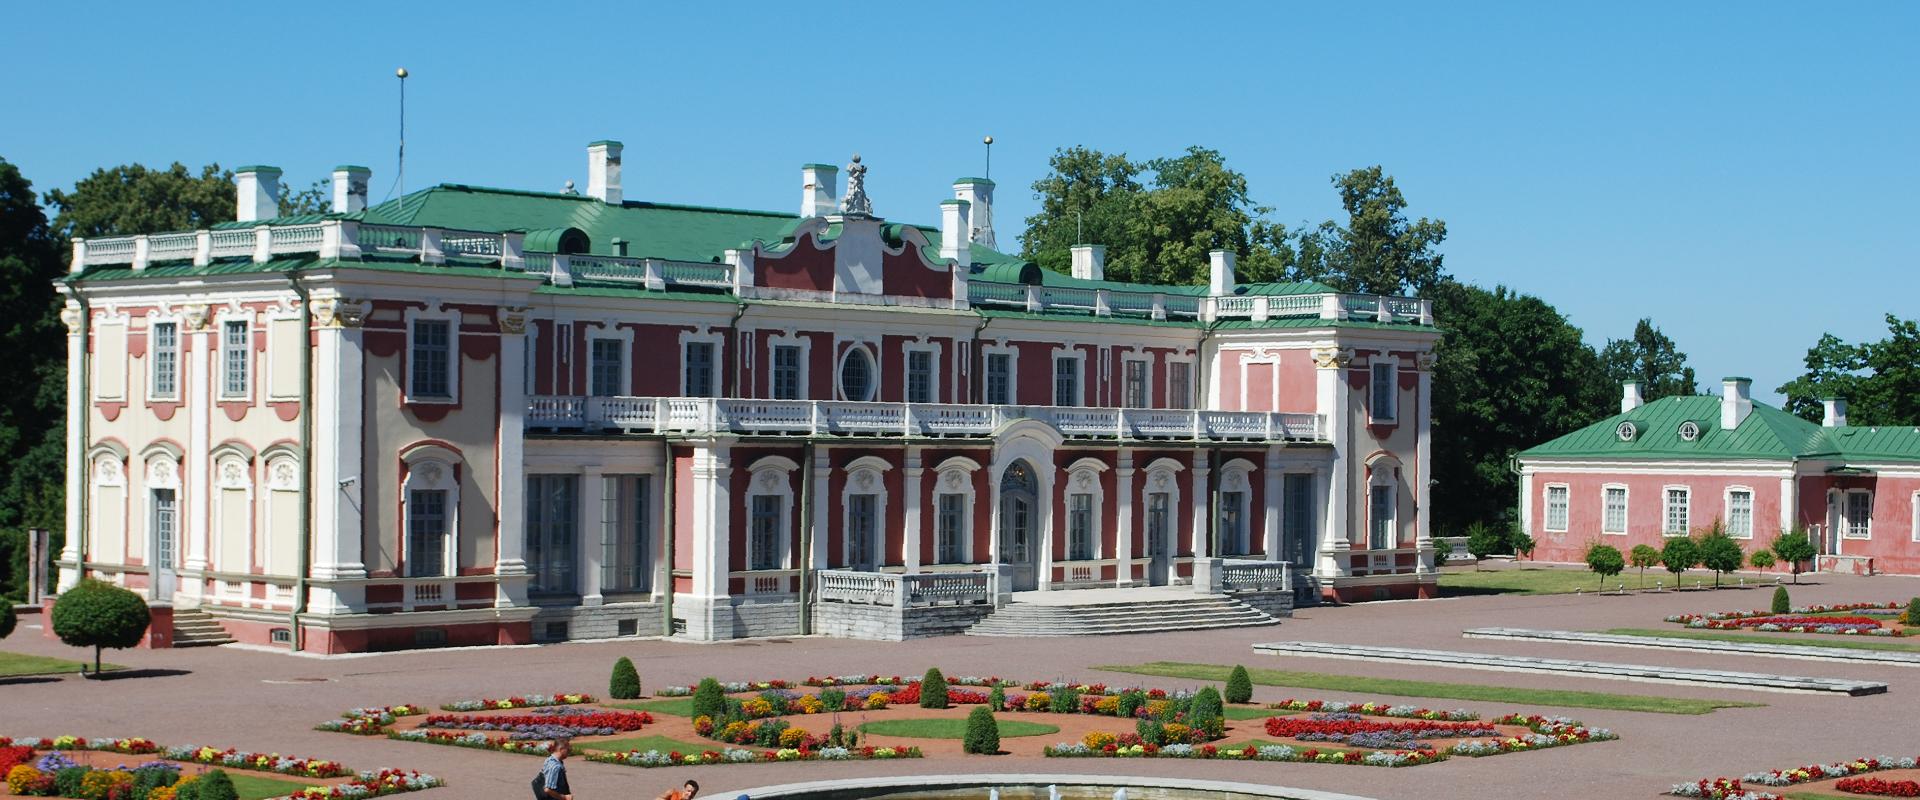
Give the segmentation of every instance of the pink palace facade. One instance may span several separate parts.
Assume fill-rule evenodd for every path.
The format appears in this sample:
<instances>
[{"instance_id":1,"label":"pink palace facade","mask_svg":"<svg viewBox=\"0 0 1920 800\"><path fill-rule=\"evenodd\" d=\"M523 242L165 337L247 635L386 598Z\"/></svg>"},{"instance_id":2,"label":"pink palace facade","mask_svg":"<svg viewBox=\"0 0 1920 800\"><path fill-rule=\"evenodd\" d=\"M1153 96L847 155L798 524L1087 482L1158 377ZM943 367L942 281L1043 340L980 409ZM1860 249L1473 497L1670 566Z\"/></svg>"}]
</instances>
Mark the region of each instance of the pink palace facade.
<instances>
[{"instance_id":1,"label":"pink palace facade","mask_svg":"<svg viewBox=\"0 0 1920 800\"><path fill-rule=\"evenodd\" d=\"M1285 591L1302 602L1425 596L1431 593L1429 379L1437 333L1427 300L1341 294L1319 284L1238 284L1231 252L1212 253L1208 286L1142 286L1103 280L1101 247L1075 247L1072 275L1045 270L995 249L991 180L959 179L935 229L877 217L858 160L842 170L805 165L798 214L692 207L624 199L619 142L590 145L586 192L550 193L443 184L370 208L364 167L336 169L331 213L275 219L278 170L254 166L237 171L239 221L200 231L75 241L65 316L70 332L68 540L59 562L62 588L88 573L138 590L164 613L210 617L228 637L328 652L671 633L704 641L771 634L914 635L848 622L849 609L948 606L969 623L1019 591L1164 584Z\"/></svg>"}]
</instances>

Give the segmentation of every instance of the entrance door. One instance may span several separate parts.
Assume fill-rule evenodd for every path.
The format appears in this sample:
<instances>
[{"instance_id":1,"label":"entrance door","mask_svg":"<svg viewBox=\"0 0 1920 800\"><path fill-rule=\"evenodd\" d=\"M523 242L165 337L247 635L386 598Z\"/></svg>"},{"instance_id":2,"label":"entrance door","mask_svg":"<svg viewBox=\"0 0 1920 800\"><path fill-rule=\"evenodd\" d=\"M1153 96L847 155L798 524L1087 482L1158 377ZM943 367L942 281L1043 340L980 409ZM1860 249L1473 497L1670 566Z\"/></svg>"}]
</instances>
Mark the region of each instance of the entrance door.
<instances>
[{"instance_id":1,"label":"entrance door","mask_svg":"<svg viewBox=\"0 0 1920 800\"><path fill-rule=\"evenodd\" d=\"M154 534L153 553L153 575L155 600L170 601L176 588L178 525L176 491L172 489L155 489L153 494L151 526Z\"/></svg>"},{"instance_id":2,"label":"entrance door","mask_svg":"<svg viewBox=\"0 0 1920 800\"><path fill-rule=\"evenodd\" d=\"M1150 585L1159 586L1168 585L1170 576L1172 511L1170 494L1163 492L1156 492L1148 494L1146 537L1146 548L1149 559L1148 580Z\"/></svg>"},{"instance_id":3,"label":"entrance door","mask_svg":"<svg viewBox=\"0 0 1920 800\"><path fill-rule=\"evenodd\" d=\"M848 497L848 541L847 546L848 568L857 571L877 571L878 563L876 496L871 494L855 494Z\"/></svg>"},{"instance_id":4,"label":"entrance door","mask_svg":"<svg viewBox=\"0 0 1920 800\"><path fill-rule=\"evenodd\" d=\"M1037 521L1036 517L1037 493L1035 477L1025 461L1017 461L1008 468L1001 481L1000 500L1000 560L1012 568L1012 591L1037 590Z\"/></svg>"}]
</instances>

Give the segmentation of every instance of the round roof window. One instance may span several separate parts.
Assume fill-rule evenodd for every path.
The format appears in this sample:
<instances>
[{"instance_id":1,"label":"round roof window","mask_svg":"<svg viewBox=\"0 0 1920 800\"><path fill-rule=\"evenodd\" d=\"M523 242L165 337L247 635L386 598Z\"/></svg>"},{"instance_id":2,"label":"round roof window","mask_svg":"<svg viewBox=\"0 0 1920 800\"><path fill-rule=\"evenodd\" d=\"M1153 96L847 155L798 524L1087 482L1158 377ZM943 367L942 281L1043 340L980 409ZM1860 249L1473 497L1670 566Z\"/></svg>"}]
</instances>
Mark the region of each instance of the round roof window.
<instances>
[{"instance_id":1,"label":"round roof window","mask_svg":"<svg viewBox=\"0 0 1920 800\"><path fill-rule=\"evenodd\" d=\"M1637 434L1637 427L1632 421L1622 421L1616 428L1616 434L1620 441L1625 442L1629 442L1633 441Z\"/></svg>"},{"instance_id":2,"label":"round roof window","mask_svg":"<svg viewBox=\"0 0 1920 800\"><path fill-rule=\"evenodd\" d=\"M1686 421L1679 426L1678 435L1683 441L1692 442L1697 440L1701 432L1700 427L1695 421Z\"/></svg>"}]
</instances>

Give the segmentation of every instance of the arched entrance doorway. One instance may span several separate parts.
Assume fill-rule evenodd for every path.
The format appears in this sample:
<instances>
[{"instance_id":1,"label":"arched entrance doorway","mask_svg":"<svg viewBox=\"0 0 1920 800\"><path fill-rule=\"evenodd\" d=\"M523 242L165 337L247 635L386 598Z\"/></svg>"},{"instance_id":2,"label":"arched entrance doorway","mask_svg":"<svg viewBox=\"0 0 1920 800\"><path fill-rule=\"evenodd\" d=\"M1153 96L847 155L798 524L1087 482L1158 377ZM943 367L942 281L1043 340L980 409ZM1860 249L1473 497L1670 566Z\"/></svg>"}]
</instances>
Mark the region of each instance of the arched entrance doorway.
<instances>
[{"instance_id":1,"label":"arched entrance doorway","mask_svg":"<svg viewBox=\"0 0 1920 800\"><path fill-rule=\"evenodd\" d=\"M1000 481L999 553L1001 561L1011 567L1012 589L1017 592L1038 589L1036 561L1038 554L1037 482L1032 468L1025 459L1018 459L1007 467Z\"/></svg>"}]
</instances>

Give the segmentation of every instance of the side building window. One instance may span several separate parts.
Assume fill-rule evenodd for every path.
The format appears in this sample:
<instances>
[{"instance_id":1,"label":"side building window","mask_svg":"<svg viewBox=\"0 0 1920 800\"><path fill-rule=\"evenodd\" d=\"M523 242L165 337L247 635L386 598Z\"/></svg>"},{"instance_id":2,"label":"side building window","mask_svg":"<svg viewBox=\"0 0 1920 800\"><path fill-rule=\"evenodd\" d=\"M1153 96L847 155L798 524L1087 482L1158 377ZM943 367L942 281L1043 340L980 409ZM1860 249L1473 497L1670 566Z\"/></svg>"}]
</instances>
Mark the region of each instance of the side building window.
<instances>
[{"instance_id":1,"label":"side building window","mask_svg":"<svg viewBox=\"0 0 1920 800\"><path fill-rule=\"evenodd\" d=\"M1370 391L1370 419L1375 422L1393 422L1397 420L1397 383L1395 375L1395 365L1391 363L1374 363L1369 366L1371 370Z\"/></svg>"},{"instance_id":2,"label":"side building window","mask_svg":"<svg viewBox=\"0 0 1920 800\"><path fill-rule=\"evenodd\" d=\"M1753 493L1749 488L1731 488L1727 495L1726 524L1728 535L1737 538L1752 538L1754 530Z\"/></svg>"},{"instance_id":3,"label":"side building window","mask_svg":"<svg viewBox=\"0 0 1920 800\"><path fill-rule=\"evenodd\" d=\"M413 399L447 400L452 398L452 349L451 322L444 320L430 320L423 319L412 322L411 331L409 397Z\"/></svg>"},{"instance_id":4,"label":"side building window","mask_svg":"<svg viewBox=\"0 0 1920 800\"><path fill-rule=\"evenodd\" d=\"M1569 486L1556 484L1545 486L1545 530L1551 532L1567 532L1569 522Z\"/></svg>"},{"instance_id":5,"label":"side building window","mask_svg":"<svg viewBox=\"0 0 1920 800\"><path fill-rule=\"evenodd\" d=\"M151 373L149 394L156 399L178 399L178 363L179 355L177 322L153 323L151 334Z\"/></svg>"},{"instance_id":6,"label":"side building window","mask_svg":"<svg viewBox=\"0 0 1920 800\"><path fill-rule=\"evenodd\" d=\"M1603 490L1603 517L1602 532L1609 534L1627 534L1627 513L1628 489L1624 486L1605 486Z\"/></svg>"},{"instance_id":7,"label":"side building window","mask_svg":"<svg viewBox=\"0 0 1920 800\"><path fill-rule=\"evenodd\" d=\"M250 391L250 378L251 348L248 322L231 320L223 323L222 352L223 373L222 396L228 398L246 398Z\"/></svg>"},{"instance_id":8,"label":"side building window","mask_svg":"<svg viewBox=\"0 0 1920 800\"><path fill-rule=\"evenodd\" d=\"M1871 539L1872 493L1864 491L1850 491L1845 496L1846 502L1844 507L1845 517L1845 537L1849 539Z\"/></svg>"},{"instance_id":9,"label":"side building window","mask_svg":"<svg viewBox=\"0 0 1920 800\"><path fill-rule=\"evenodd\" d=\"M1667 487L1665 491L1665 500L1663 534L1669 536L1681 536L1689 533L1690 519L1690 489L1686 487Z\"/></svg>"}]
</instances>

